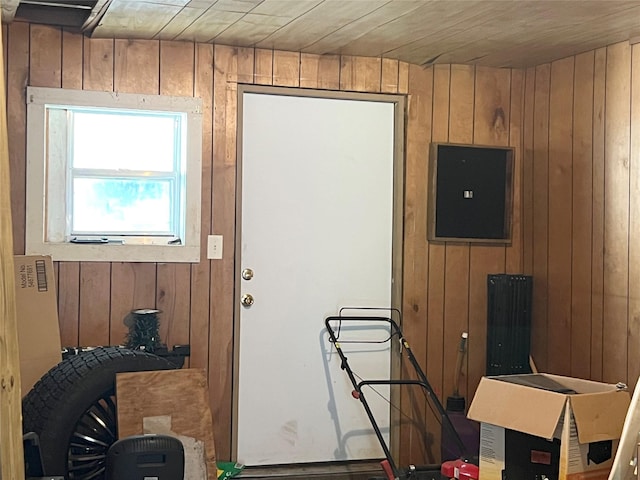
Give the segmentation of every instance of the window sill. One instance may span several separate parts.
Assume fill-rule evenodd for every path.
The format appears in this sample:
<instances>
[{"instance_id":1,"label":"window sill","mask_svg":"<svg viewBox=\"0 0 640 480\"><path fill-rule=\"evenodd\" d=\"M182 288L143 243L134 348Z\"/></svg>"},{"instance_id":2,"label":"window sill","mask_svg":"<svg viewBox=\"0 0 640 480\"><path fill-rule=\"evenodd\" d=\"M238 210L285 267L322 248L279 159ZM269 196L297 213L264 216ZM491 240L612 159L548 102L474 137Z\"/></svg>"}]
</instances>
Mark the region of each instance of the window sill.
<instances>
[{"instance_id":1,"label":"window sill","mask_svg":"<svg viewBox=\"0 0 640 480\"><path fill-rule=\"evenodd\" d=\"M78 261L101 262L118 262L183 263L198 263L200 259L200 245L137 245L115 244L85 244L63 243L50 243L40 242L33 245L28 242L26 246L26 255L50 255L54 261Z\"/></svg>"}]
</instances>

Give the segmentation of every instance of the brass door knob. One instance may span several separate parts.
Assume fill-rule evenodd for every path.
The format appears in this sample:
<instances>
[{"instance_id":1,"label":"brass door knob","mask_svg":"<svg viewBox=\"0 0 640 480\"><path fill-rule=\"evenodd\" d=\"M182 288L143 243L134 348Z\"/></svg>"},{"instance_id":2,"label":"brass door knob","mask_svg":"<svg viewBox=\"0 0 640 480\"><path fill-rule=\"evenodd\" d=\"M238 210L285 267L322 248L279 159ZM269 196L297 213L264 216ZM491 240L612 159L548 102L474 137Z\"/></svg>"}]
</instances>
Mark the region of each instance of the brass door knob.
<instances>
[{"instance_id":1,"label":"brass door knob","mask_svg":"<svg viewBox=\"0 0 640 480\"><path fill-rule=\"evenodd\" d=\"M254 297L250 294L243 294L241 298L241 304L245 307L249 307L253 305L254 303Z\"/></svg>"},{"instance_id":2,"label":"brass door knob","mask_svg":"<svg viewBox=\"0 0 640 480\"><path fill-rule=\"evenodd\" d=\"M253 278L254 274L253 270L246 268L248 269L243 269L241 273L243 279L246 280L250 280Z\"/></svg>"}]
</instances>

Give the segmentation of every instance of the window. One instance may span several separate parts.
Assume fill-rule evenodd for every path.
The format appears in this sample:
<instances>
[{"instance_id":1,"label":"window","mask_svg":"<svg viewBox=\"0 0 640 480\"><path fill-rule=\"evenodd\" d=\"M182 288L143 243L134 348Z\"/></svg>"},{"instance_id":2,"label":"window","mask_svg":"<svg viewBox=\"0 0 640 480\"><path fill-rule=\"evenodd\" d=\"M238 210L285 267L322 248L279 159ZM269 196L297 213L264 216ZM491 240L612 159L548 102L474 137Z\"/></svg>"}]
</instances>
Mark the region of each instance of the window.
<instances>
[{"instance_id":1,"label":"window","mask_svg":"<svg viewBox=\"0 0 640 480\"><path fill-rule=\"evenodd\" d=\"M195 98L143 95L27 87L27 210L26 249L28 254L50 254L56 260L199 262L200 246L200 188L202 131L201 100Z\"/></svg>"}]
</instances>

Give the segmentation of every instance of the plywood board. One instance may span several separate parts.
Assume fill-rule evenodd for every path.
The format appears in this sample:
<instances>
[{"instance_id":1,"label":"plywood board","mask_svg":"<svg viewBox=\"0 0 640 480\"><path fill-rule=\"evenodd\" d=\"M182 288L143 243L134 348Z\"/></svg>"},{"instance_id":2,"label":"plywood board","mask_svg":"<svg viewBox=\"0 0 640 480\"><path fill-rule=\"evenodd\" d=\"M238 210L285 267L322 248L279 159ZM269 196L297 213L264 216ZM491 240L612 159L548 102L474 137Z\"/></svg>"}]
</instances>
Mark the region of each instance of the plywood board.
<instances>
[{"instance_id":1,"label":"plywood board","mask_svg":"<svg viewBox=\"0 0 640 480\"><path fill-rule=\"evenodd\" d=\"M204 443L205 447L205 454L209 480L216 479L215 450L213 438L213 423L209 403L207 382L204 369L185 369L147 372L121 373L116 375L116 389L118 426L119 438L142 434L145 418L164 416L171 416L171 431L182 436L191 437Z\"/></svg>"}]
</instances>

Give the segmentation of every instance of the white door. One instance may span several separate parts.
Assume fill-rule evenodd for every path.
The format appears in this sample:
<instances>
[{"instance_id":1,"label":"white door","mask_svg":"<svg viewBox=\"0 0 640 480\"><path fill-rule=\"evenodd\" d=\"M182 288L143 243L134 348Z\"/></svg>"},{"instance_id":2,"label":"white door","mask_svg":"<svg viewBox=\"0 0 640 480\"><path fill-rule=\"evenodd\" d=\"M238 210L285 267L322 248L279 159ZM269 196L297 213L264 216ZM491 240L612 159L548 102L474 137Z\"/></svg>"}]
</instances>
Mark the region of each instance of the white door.
<instances>
[{"instance_id":1,"label":"white door","mask_svg":"<svg viewBox=\"0 0 640 480\"><path fill-rule=\"evenodd\" d=\"M239 307L239 370L237 374L237 460L247 465L262 465L356 459L379 458L384 456L361 404L351 396L352 387L329 343L323 319L337 313L341 306L391 307L394 161L394 103L243 92L240 171L241 195L238 272L239 282L238 297L251 294L254 304ZM342 345L356 374L371 378L390 378L390 344ZM367 396L383 434L388 438L389 414L388 387ZM344 330L355 338L380 337L381 333ZM248 269L254 274L250 279L242 278L241 272Z\"/></svg>"}]
</instances>

